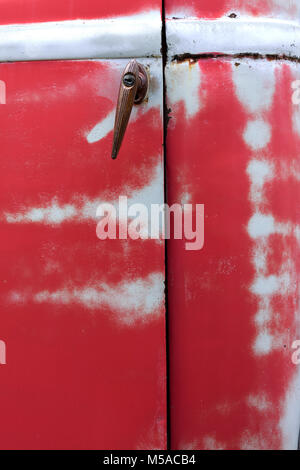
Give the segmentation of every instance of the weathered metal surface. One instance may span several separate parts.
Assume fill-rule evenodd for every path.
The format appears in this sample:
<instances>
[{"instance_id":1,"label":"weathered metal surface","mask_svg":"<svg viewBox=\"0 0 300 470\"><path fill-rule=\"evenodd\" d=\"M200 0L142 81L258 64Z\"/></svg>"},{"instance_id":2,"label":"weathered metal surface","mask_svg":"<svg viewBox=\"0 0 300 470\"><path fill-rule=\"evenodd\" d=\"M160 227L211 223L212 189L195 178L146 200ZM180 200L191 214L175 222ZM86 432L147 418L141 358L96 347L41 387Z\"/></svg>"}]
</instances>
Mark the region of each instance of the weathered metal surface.
<instances>
[{"instance_id":1,"label":"weathered metal surface","mask_svg":"<svg viewBox=\"0 0 300 470\"><path fill-rule=\"evenodd\" d=\"M174 55L187 54L203 54L207 53L224 54L256 54L274 56L286 56L296 58L300 58L300 25L292 21L280 20L275 21L268 18L247 18L231 19L227 17L215 20L210 20L190 18L185 19L167 20L166 25L168 48L168 54L171 59Z\"/></svg>"},{"instance_id":2,"label":"weathered metal surface","mask_svg":"<svg viewBox=\"0 0 300 470\"><path fill-rule=\"evenodd\" d=\"M0 25L0 61L25 61L48 60L106 58L154 57L161 56L161 17L160 10L153 7L152 11L142 12L138 14L106 19L77 20L13 25Z\"/></svg>"},{"instance_id":3,"label":"weathered metal surface","mask_svg":"<svg viewBox=\"0 0 300 470\"><path fill-rule=\"evenodd\" d=\"M182 241L171 240L168 245L170 349L171 437L174 449L296 449L300 424L300 369L292 361L292 343L300 337L299 322L299 180L300 108L292 102L294 80L300 77L300 65L286 61L274 61L224 58L169 63L166 70L167 88L167 104L170 109L167 139L167 168L169 204L180 201L205 204L205 248L200 252L187 253Z\"/></svg>"},{"instance_id":4,"label":"weathered metal surface","mask_svg":"<svg viewBox=\"0 0 300 470\"><path fill-rule=\"evenodd\" d=\"M287 1L283 0L221 0L216 2L206 1L191 1L187 7L181 0L166 0L166 21L167 39L170 58L176 55L191 53L190 54L220 53L225 54L247 54L274 55L295 57L300 58L300 6L298 0Z\"/></svg>"},{"instance_id":5,"label":"weathered metal surface","mask_svg":"<svg viewBox=\"0 0 300 470\"><path fill-rule=\"evenodd\" d=\"M96 211L99 203L116 201L121 193L138 203L163 202L162 121L162 69L160 60L151 59L141 62L151 70L149 101L137 107L127 131L128 137L122 148L122 158L113 163L110 157L112 141L113 118L121 73L128 61L84 61L0 64L0 77L7 85L6 105L0 105L1 150L0 257L0 336L7 346L6 365L1 365L0 376L1 448L68 449L94 448L113 449L163 449L166 445L166 397L164 287L164 242L156 240L99 240L96 235L97 218Z\"/></svg>"}]
</instances>

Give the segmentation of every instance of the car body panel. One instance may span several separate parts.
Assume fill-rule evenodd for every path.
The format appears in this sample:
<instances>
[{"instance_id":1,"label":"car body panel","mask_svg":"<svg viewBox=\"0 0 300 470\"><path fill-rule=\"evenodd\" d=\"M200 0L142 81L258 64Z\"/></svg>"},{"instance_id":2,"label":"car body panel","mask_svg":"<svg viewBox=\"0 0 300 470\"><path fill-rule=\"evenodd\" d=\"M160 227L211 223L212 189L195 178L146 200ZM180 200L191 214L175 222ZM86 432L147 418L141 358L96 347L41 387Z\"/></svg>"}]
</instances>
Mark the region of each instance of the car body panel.
<instances>
[{"instance_id":1,"label":"car body panel","mask_svg":"<svg viewBox=\"0 0 300 470\"><path fill-rule=\"evenodd\" d=\"M187 252L181 239L168 242L168 292L169 296L171 436L172 449L296 449L298 444L300 405L299 397L300 381L299 368L292 362L293 344L299 337L299 153L300 135L298 123L299 107L292 103L292 84L299 74L299 66L288 61L219 58L171 61L166 68L167 104L170 118L167 137L167 175L169 204L179 202L205 205L205 245L202 251Z\"/></svg>"},{"instance_id":2,"label":"car body panel","mask_svg":"<svg viewBox=\"0 0 300 470\"><path fill-rule=\"evenodd\" d=\"M164 240L99 240L96 233L98 221L97 208L102 203L116 204L120 195L128 196L128 203L162 203L164 195L162 101L162 69L160 60L150 59L143 62L151 75L149 99L134 111L118 160L112 162L111 155L113 121L121 73L129 60L25 62L0 65L0 78L6 85L6 104L0 106L1 138L1 206L0 210L1 268L1 338L7 346L6 365L1 365L0 378L1 449L164 449L166 445L166 370L164 277Z\"/></svg>"}]
</instances>

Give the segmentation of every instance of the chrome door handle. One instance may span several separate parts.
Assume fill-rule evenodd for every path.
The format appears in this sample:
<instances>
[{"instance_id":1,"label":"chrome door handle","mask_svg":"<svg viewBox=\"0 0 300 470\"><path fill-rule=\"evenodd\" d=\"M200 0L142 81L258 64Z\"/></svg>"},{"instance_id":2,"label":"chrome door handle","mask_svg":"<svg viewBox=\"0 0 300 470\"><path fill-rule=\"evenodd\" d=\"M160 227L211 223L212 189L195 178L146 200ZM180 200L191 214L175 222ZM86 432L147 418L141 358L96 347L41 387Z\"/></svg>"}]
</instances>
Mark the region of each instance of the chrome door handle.
<instances>
[{"instance_id":1,"label":"chrome door handle","mask_svg":"<svg viewBox=\"0 0 300 470\"><path fill-rule=\"evenodd\" d=\"M141 104L147 95L149 82L147 73L145 67L134 59L128 63L123 72L119 92L114 128L114 132L112 154L112 158L116 159L120 149L132 110L134 104Z\"/></svg>"}]
</instances>

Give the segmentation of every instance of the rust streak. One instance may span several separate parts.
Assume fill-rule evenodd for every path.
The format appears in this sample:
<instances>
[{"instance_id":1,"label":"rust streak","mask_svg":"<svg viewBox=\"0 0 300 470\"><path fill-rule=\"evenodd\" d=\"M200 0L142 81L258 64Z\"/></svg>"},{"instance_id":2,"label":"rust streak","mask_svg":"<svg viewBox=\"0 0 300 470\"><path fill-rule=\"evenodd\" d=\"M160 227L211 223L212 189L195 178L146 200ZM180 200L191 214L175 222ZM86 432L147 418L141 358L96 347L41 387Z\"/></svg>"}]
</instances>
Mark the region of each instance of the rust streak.
<instances>
[{"instance_id":1,"label":"rust streak","mask_svg":"<svg viewBox=\"0 0 300 470\"><path fill-rule=\"evenodd\" d=\"M186 53L178 55L174 55L170 61L180 63L187 61L191 63L195 63L196 61L210 59L220 59L224 58L235 59L251 59L256 60L279 61L288 61L293 62L300 63L300 57L294 56L282 55L274 54L270 54L248 53L231 54L221 53L207 53L195 54Z\"/></svg>"}]
</instances>

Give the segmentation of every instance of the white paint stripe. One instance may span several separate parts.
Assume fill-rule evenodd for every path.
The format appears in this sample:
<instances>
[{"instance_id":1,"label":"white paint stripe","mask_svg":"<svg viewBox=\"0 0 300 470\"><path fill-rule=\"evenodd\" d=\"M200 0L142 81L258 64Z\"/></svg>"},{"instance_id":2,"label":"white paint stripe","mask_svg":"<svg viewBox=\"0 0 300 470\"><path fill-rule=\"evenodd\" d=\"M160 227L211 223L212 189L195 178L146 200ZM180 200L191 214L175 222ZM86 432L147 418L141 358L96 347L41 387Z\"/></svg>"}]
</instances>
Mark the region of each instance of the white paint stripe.
<instances>
[{"instance_id":1,"label":"white paint stripe","mask_svg":"<svg viewBox=\"0 0 300 470\"><path fill-rule=\"evenodd\" d=\"M201 70L198 63L191 66L187 61L182 63L168 63L165 70L166 75L167 95L168 105L172 108L178 103L184 103L185 115L188 118L195 116L204 105L203 100L203 96L200 96L201 84ZM176 118L176 112L172 116L172 123Z\"/></svg>"},{"instance_id":2,"label":"white paint stripe","mask_svg":"<svg viewBox=\"0 0 300 470\"><path fill-rule=\"evenodd\" d=\"M0 62L15 61L49 60L103 58L161 57L161 16L159 11L152 10L141 14L111 19L89 20L78 20L17 25L6 25L0 26ZM300 57L300 26L296 23L288 21L263 18L242 17L238 19L223 18L216 20L199 20L195 18L171 20L167 20L167 39L170 57L179 54L223 53L228 54L250 53L275 54Z\"/></svg>"},{"instance_id":3,"label":"white paint stripe","mask_svg":"<svg viewBox=\"0 0 300 470\"><path fill-rule=\"evenodd\" d=\"M88 133L87 138L88 143L94 143L99 141L106 137L113 129L114 128L114 124L116 111L114 110L113 110L101 121L95 125L93 129ZM131 117L131 121L132 123L132 118L135 117L134 113L135 109L133 109Z\"/></svg>"},{"instance_id":4,"label":"white paint stripe","mask_svg":"<svg viewBox=\"0 0 300 470\"><path fill-rule=\"evenodd\" d=\"M132 325L138 320L149 321L154 319L161 314L164 303L164 278L163 273L153 273L146 277L128 281L124 281L118 284L108 284L100 281L81 287L70 286L68 285L56 291L50 291L46 290L32 293L16 291L11 292L8 297L9 302L15 304L22 304L30 302L41 304L53 304L63 306L75 304L79 305L93 312L100 311L104 308L110 309L114 315L114 319L123 324Z\"/></svg>"},{"instance_id":5,"label":"white paint stripe","mask_svg":"<svg viewBox=\"0 0 300 470\"><path fill-rule=\"evenodd\" d=\"M294 224L290 222L280 222L276 221L272 214L263 214L258 211L253 215L248 224L248 232L251 238L256 239L267 237L274 234L278 234L283 236L294 236L299 242L300 226Z\"/></svg>"},{"instance_id":6,"label":"white paint stripe","mask_svg":"<svg viewBox=\"0 0 300 470\"><path fill-rule=\"evenodd\" d=\"M10 25L0 26L0 62L11 61L52 60L69 59L108 58L119 58L161 56L161 15L159 10L152 10L141 14L110 19L90 20L80 20L42 23L18 25Z\"/></svg>"},{"instance_id":7,"label":"white paint stripe","mask_svg":"<svg viewBox=\"0 0 300 470\"><path fill-rule=\"evenodd\" d=\"M51 199L48 206L25 207L17 213L4 213L0 218L5 220L8 224L31 223L36 223L55 226L65 222L74 222L79 223L99 220L96 214L99 205L108 203L118 207L118 200L119 194L122 194L122 188L119 187L117 199L110 199L104 195L101 197L93 199L89 199L84 195L74 195L73 200L66 204L60 204L56 198ZM127 188L123 188L124 195L128 195L128 206L134 204L144 204L150 212L151 204L164 204L164 193L163 184L164 184L162 163L161 160L154 169L152 177L147 185L140 189Z\"/></svg>"},{"instance_id":8,"label":"white paint stripe","mask_svg":"<svg viewBox=\"0 0 300 470\"><path fill-rule=\"evenodd\" d=\"M300 27L297 23L281 20L277 20L265 18L258 18L244 17L239 19L224 18L215 20L181 19L173 20L167 20L166 26L169 57L171 58L175 55L187 53L193 54L214 53L234 54L247 53L274 54L300 57Z\"/></svg>"},{"instance_id":9,"label":"white paint stripe","mask_svg":"<svg viewBox=\"0 0 300 470\"><path fill-rule=\"evenodd\" d=\"M254 408L260 412L265 412L272 409L272 401L263 393L259 395L249 395L247 398L247 403L249 407Z\"/></svg>"}]
</instances>

